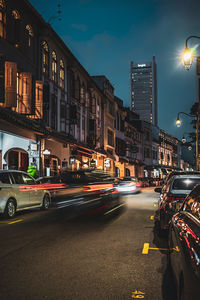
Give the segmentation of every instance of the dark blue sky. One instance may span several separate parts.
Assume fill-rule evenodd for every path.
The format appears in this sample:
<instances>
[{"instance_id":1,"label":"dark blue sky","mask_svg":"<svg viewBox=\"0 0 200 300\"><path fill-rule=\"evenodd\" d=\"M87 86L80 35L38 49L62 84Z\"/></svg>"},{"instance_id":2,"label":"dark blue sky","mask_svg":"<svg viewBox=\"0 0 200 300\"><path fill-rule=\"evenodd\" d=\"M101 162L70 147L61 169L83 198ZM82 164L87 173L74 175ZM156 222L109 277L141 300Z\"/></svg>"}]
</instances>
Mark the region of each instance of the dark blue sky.
<instances>
[{"instance_id":1,"label":"dark blue sky","mask_svg":"<svg viewBox=\"0 0 200 300\"><path fill-rule=\"evenodd\" d=\"M196 101L196 89L195 66L189 71L185 71L180 62L179 56L181 51L184 47L186 38L191 35L200 35L200 0L181 1L163 0L62 0L58 1L44 0L30 0L32 4L47 22L55 13L57 9L57 4L61 2L62 16L62 21L54 20L51 24L54 29L64 41L69 48L88 72L92 75L104 75L108 78L115 88L115 95L124 100L124 105L129 106L129 75L130 61L139 62L147 62L152 60L152 55L156 56L158 78L158 118L160 128L181 139L182 134L189 131L190 123L191 119L183 116L184 125L181 130L176 128L175 123L177 112L182 111L189 113L191 105ZM189 45L198 45L200 40L192 39ZM196 51L200 54L200 47Z\"/></svg>"}]
</instances>

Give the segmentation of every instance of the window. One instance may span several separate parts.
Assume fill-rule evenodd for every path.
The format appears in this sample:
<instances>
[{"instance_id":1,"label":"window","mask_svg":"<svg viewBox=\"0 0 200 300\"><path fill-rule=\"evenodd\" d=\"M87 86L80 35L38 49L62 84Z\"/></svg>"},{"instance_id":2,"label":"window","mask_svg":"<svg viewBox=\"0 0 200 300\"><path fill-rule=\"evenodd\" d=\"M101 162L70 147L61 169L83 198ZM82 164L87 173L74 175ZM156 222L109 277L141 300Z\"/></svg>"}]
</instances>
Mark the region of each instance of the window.
<instances>
[{"instance_id":1,"label":"window","mask_svg":"<svg viewBox=\"0 0 200 300\"><path fill-rule=\"evenodd\" d=\"M108 113L112 115L113 117L114 115L114 103L110 102L112 101L107 100L107 109Z\"/></svg>"},{"instance_id":2,"label":"window","mask_svg":"<svg viewBox=\"0 0 200 300\"><path fill-rule=\"evenodd\" d=\"M5 6L5 1L1 0L0 1L0 37L5 39L6 37L6 21Z\"/></svg>"},{"instance_id":3,"label":"window","mask_svg":"<svg viewBox=\"0 0 200 300\"><path fill-rule=\"evenodd\" d=\"M63 90L65 86L64 82L65 78L64 66L64 63L62 59L60 61L60 86Z\"/></svg>"},{"instance_id":4,"label":"window","mask_svg":"<svg viewBox=\"0 0 200 300\"><path fill-rule=\"evenodd\" d=\"M57 83L57 57L55 51L53 51L52 54L52 80L55 82L53 83Z\"/></svg>"},{"instance_id":5,"label":"window","mask_svg":"<svg viewBox=\"0 0 200 300\"><path fill-rule=\"evenodd\" d=\"M108 145L113 146L114 146L114 135L112 131L108 129Z\"/></svg>"},{"instance_id":6,"label":"window","mask_svg":"<svg viewBox=\"0 0 200 300\"><path fill-rule=\"evenodd\" d=\"M19 10L13 10L12 13L12 15L15 20L19 20L20 19L20 15L18 11Z\"/></svg>"},{"instance_id":7,"label":"window","mask_svg":"<svg viewBox=\"0 0 200 300\"><path fill-rule=\"evenodd\" d=\"M42 71L44 75L44 76L48 77L49 75L49 49L48 45L46 41L43 41L42 44Z\"/></svg>"},{"instance_id":8,"label":"window","mask_svg":"<svg viewBox=\"0 0 200 300\"><path fill-rule=\"evenodd\" d=\"M51 103L51 127L56 130L57 128L57 98L55 94L52 94Z\"/></svg>"},{"instance_id":9,"label":"window","mask_svg":"<svg viewBox=\"0 0 200 300\"><path fill-rule=\"evenodd\" d=\"M13 42L13 43L15 47L19 47L20 45L20 25L21 17L19 11L15 9L15 10L12 11L13 23L12 21Z\"/></svg>"},{"instance_id":10,"label":"window","mask_svg":"<svg viewBox=\"0 0 200 300\"><path fill-rule=\"evenodd\" d=\"M149 148L144 148L144 158L150 158L151 157L151 153Z\"/></svg>"},{"instance_id":11,"label":"window","mask_svg":"<svg viewBox=\"0 0 200 300\"><path fill-rule=\"evenodd\" d=\"M172 189L177 190L192 190L195 186L196 185L199 183L200 183L200 178L176 178L178 179L174 179L172 186Z\"/></svg>"},{"instance_id":12,"label":"window","mask_svg":"<svg viewBox=\"0 0 200 300\"><path fill-rule=\"evenodd\" d=\"M0 173L0 183L9 184L11 184L10 180L9 175L8 173Z\"/></svg>"},{"instance_id":13,"label":"window","mask_svg":"<svg viewBox=\"0 0 200 300\"><path fill-rule=\"evenodd\" d=\"M32 41L32 39L34 35L32 26L28 24L27 26L26 24L26 29L28 36L28 45L30 48Z\"/></svg>"},{"instance_id":14,"label":"window","mask_svg":"<svg viewBox=\"0 0 200 300\"><path fill-rule=\"evenodd\" d=\"M154 150L152 152L153 155L153 159L156 160L157 160L157 152L158 151Z\"/></svg>"},{"instance_id":15,"label":"window","mask_svg":"<svg viewBox=\"0 0 200 300\"><path fill-rule=\"evenodd\" d=\"M75 81L75 89L74 96L75 94L75 99L79 101L80 99L80 80L78 76Z\"/></svg>"},{"instance_id":16,"label":"window","mask_svg":"<svg viewBox=\"0 0 200 300\"><path fill-rule=\"evenodd\" d=\"M16 172L12 172L12 174L14 178L15 184L24 184L24 179L23 181L22 173L18 172L20 173Z\"/></svg>"},{"instance_id":17,"label":"window","mask_svg":"<svg viewBox=\"0 0 200 300\"><path fill-rule=\"evenodd\" d=\"M33 178L26 174L23 174L23 178L25 183L28 184L35 184L35 180Z\"/></svg>"}]
</instances>

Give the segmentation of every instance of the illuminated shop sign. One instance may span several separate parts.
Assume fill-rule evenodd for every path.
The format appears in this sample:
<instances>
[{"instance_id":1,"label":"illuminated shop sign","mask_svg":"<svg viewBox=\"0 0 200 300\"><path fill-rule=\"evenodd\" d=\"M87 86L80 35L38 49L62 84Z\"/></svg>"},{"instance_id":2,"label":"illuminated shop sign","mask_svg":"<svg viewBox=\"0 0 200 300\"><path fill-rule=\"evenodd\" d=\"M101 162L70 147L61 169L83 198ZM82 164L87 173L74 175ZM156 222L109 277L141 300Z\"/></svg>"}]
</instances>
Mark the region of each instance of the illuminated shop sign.
<instances>
[{"instance_id":1,"label":"illuminated shop sign","mask_svg":"<svg viewBox=\"0 0 200 300\"><path fill-rule=\"evenodd\" d=\"M76 163L76 159L74 157L70 157L69 160L70 165L71 164L75 164Z\"/></svg>"},{"instance_id":2,"label":"illuminated shop sign","mask_svg":"<svg viewBox=\"0 0 200 300\"><path fill-rule=\"evenodd\" d=\"M140 63L142 64L138 64L138 67L146 67L146 64L144 63Z\"/></svg>"},{"instance_id":3,"label":"illuminated shop sign","mask_svg":"<svg viewBox=\"0 0 200 300\"><path fill-rule=\"evenodd\" d=\"M42 152L44 156L45 155L50 155L51 154L50 150L46 149Z\"/></svg>"},{"instance_id":4,"label":"illuminated shop sign","mask_svg":"<svg viewBox=\"0 0 200 300\"><path fill-rule=\"evenodd\" d=\"M110 167L110 159L105 159L104 162L104 166L108 168Z\"/></svg>"}]
</instances>

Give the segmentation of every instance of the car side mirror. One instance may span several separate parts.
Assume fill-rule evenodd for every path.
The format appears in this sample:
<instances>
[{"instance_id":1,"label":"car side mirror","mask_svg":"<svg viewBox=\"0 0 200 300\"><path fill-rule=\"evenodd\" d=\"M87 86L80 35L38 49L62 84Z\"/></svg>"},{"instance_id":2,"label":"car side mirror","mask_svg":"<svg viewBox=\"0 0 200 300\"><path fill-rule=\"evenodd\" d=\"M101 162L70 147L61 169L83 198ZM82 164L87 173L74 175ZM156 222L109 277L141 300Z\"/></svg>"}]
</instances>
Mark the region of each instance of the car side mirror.
<instances>
[{"instance_id":1,"label":"car side mirror","mask_svg":"<svg viewBox=\"0 0 200 300\"><path fill-rule=\"evenodd\" d=\"M155 192L160 193L161 193L162 188L158 187L154 189Z\"/></svg>"}]
</instances>

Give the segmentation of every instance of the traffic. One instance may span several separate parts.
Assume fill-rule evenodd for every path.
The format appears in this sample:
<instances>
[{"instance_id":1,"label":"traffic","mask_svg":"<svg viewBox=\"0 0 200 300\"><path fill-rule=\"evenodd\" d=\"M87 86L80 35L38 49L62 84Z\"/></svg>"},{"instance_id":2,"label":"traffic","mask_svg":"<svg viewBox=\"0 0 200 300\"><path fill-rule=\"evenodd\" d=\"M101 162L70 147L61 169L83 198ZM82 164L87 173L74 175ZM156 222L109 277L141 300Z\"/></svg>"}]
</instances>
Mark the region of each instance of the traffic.
<instances>
[{"instance_id":1,"label":"traffic","mask_svg":"<svg viewBox=\"0 0 200 300\"><path fill-rule=\"evenodd\" d=\"M144 194L146 198L149 192L155 190L154 195L158 193L155 215L150 217L154 222L154 244L156 239L160 240L166 247L162 248L152 246L144 241L144 246L140 253L145 255L154 250L166 251L168 258L167 268L170 268L175 287L176 299L198 299L199 290L198 286L199 282L200 271L199 267L200 261L200 173L196 172L175 172L166 177L164 181L159 181L151 182L152 188L142 186L142 181L134 177L114 178L102 172L98 172L93 170L81 171L70 171L66 170L58 176L41 177L36 179L24 172L11 170L2 171L0 173L0 210L2 215L0 220L7 220L17 218L20 212L21 217L25 214L27 210L37 211L37 209L54 211L56 209L61 217L65 213L69 215L75 211L75 218L83 216L89 218L92 216L104 217L118 212L122 215L128 213L128 209L132 209L137 210L137 207L142 207L141 200Z\"/></svg>"}]
</instances>

